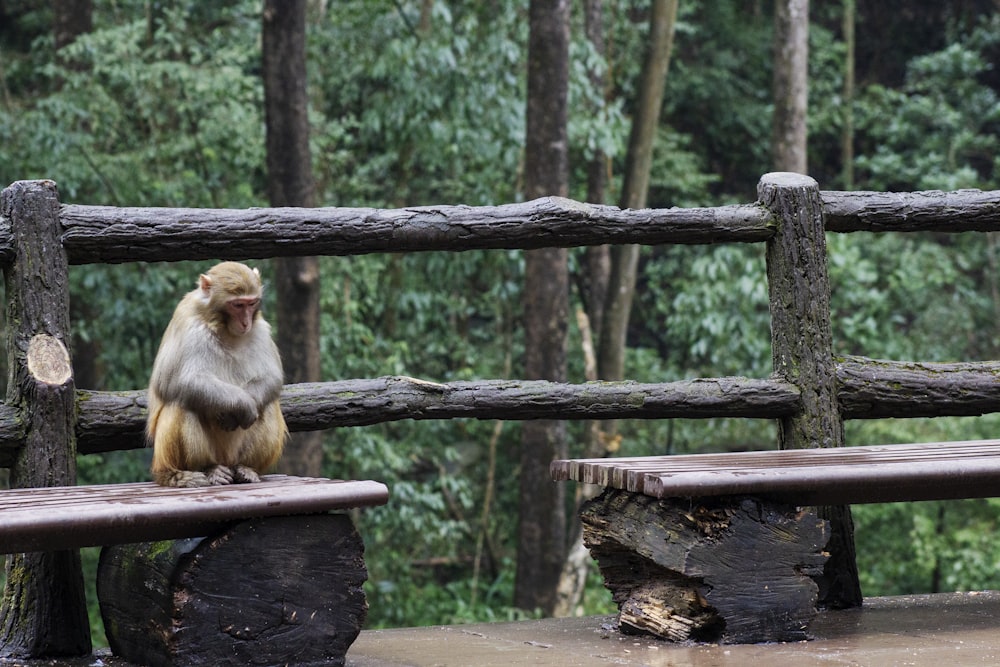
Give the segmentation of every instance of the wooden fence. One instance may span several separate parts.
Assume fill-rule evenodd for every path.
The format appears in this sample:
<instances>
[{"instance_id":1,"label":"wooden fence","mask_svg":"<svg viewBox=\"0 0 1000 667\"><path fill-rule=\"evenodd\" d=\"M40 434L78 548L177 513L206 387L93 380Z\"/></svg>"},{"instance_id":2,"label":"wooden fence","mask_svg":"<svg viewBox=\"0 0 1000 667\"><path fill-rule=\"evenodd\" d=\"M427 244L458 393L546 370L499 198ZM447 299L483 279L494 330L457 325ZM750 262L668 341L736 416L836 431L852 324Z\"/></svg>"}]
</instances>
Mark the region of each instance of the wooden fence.
<instances>
[{"instance_id":1,"label":"wooden fence","mask_svg":"<svg viewBox=\"0 0 1000 667\"><path fill-rule=\"evenodd\" d=\"M492 207L438 206L384 210L360 208L218 210L61 205L52 181L21 181L4 190L0 218L0 258L6 280L9 376L7 399L0 403L0 466L13 469L13 484L26 487L75 484L75 455L144 446L145 391L119 392L76 391L71 380L42 397L24 384L27 347L42 334L69 347L68 268L71 264L266 258L280 256L585 246L609 243L667 244L766 243L774 370L770 378L710 378L650 384L626 381L577 384L512 380L437 383L397 377L286 385L281 402L291 431L370 424L401 419L583 419L752 417L778 420L780 444L783 448L843 446L843 419L983 414L1000 411L1000 363L922 363L832 356L825 232L1000 231L1000 191L886 193L821 191L812 178L779 172L762 177L756 203L695 209L625 210L555 198ZM842 568L854 568L849 530L844 539Z\"/></svg>"},{"instance_id":2,"label":"wooden fence","mask_svg":"<svg viewBox=\"0 0 1000 667\"><path fill-rule=\"evenodd\" d=\"M53 204L53 234L62 244L54 253L65 264L257 258L311 254L338 255L436 250L507 249L586 246L605 243L686 244L763 241L776 248L780 238L778 214L766 202L698 209L623 210L553 197L524 203L489 207L448 206L395 209L202 209L124 208ZM509 380L427 383L396 377L288 385L281 399L292 431L363 425L402 419L556 419L752 417L777 420L801 413L800 392L794 380L778 369L769 379L711 378L652 384L609 382L577 384ZM830 357L841 416L846 419L974 415L1000 411L1000 363L928 363ZM893 193L820 191L814 188L818 216L830 232L1000 231L1000 192L977 191ZM145 390L126 392L78 392L77 447L80 454L143 447ZM0 402L0 467L10 467L23 443L27 424L15 402ZM10 268L17 244L10 213L28 193L14 187L0 222L0 263ZM814 248L825 277L825 245L820 238ZM780 320L772 323L775 338L784 338ZM43 187L55 198L54 184L40 183L27 190ZM8 301L18 297L8 279ZM68 308L65 289L58 300Z\"/></svg>"}]
</instances>

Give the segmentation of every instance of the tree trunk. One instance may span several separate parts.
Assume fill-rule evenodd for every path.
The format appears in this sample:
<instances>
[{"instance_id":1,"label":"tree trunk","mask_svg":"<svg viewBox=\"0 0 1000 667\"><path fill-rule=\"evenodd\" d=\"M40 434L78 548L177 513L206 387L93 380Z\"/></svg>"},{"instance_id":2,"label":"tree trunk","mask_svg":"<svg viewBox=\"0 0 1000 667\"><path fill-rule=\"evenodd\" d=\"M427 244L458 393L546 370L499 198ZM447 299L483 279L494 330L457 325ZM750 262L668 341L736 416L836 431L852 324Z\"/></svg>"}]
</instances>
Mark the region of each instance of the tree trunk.
<instances>
[{"instance_id":1,"label":"tree trunk","mask_svg":"<svg viewBox=\"0 0 1000 667\"><path fill-rule=\"evenodd\" d=\"M672 48L678 0L654 0L650 17L650 42L639 85L639 98L632 124L624 177L621 207L627 209L641 209L646 207L652 151L658 126L663 94ZM599 339L598 370L600 379L614 380L623 378L627 328L635 287L639 248L635 244L614 246L608 290L601 332Z\"/></svg>"},{"instance_id":2,"label":"tree trunk","mask_svg":"<svg viewBox=\"0 0 1000 667\"><path fill-rule=\"evenodd\" d=\"M650 168L671 51L678 4L676 0L654 0L650 19L650 44L641 78L639 98L630 134L621 207L637 209L646 207ZM587 300L591 311L597 315L591 321L593 328L600 332L597 372L599 378L609 380L623 378L627 331L634 294L638 267L639 245L602 246L588 251L587 269L592 272L591 285L604 287L600 297ZM560 581L557 615L569 615L580 599L588 565L579 525L574 522L569 548ZM600 456L616 435L617 423L611 421L589 425L586 432L586 457ZM601 2L590 2L586 10L588 38L595 44L595 49L603 53L603 37L600 30ZM605 165L595 157L588 169L588 195L591 188L601 187L603 192ZM576 507L597 491L582 486L578 491ZM604 81L592 79L592 85L605 89Z\"/></svg>"},{"instance_id":3,"label":"tree trunk","mask_svg":"<svg viewBox=\"0 0 1000 667\"><path fill-rule=\"evenodd\" d=\"M567 114L569 50L569 0L532 0L530 4L526 122L525 191L529 198L551 195L566 196L568 188ZM548 479L548 462L566 455L565 425L561 422L544 420L523 423L520 462L519 532L514 604L523 609L539 609L551 615L556 603L556 590L563 561L566 521L563 490ZM568 321L568 253L561 247L527 251L523 299L525 338L525 374L530 379L563 380L566 375L566 340Z\"/></svg>"},{"instance_id":4,"label":"tree trunk","mask_svg":"<svg viewBox=\"0 0 1000 667\"><path fill-rule=\"evenodd\" d=\"M59 52L62 48L72 43L79 36L91 32L93 25L92 19L93 5L92 0L59 0L51 3L53 14L53 26L54 46L58 61L70 69L80 69L84 66L78 62L66 60Z\"/></svg>"},{"instance_id":5,"label":"tree trunk","mask_svg":"<svg viewBox=\"0 0 1000 667\"><path fill-rule=\"evenodd\" d=\"M20 488L74 485L76 481L75 388L66 342L70 337L68 281L68 260L60 241L59 204L54 181L21 181L4 190L0 207L0 217L8 220L17 239L15 261L4 267L8 318L7 355L11 364L6 403L20 408L20 421L25 422L25 437L11 469L11 487ZM79 551L18 553L8 558L0 619L0 658L32 658L85 655L92 650Z\"/></svg>"},{"instance_id":6,"label":"tree trunk","mask_svg":"<svg viewBox=\"0 0 1000 667\"><path fill-rule=\"evenodd\" d=\"M842 165L842 190L853 190L854 184L854 120L853 109L855 90L855 38L856 0L843 0L843 37L845 49L843 96L843 125L841 139Z\"/></svg>"},{"instance_id":7,"label":"tree trunk","mask_svg":"<svg viewBox=\"0 0 1000 667\"><path fill-rule=\"evenodd\" d=\"M773 84L774 112L772 130L774 171L786 171L807 174L807 127L809 0L778 0L775 4L774 31L774 67Z\"/></svg>"},{"instance_id":8,"label":"tree trunk","mask_svg":"<svg viewBox=\"0 0 1000 667\"><path fill-rule=\"evenodd\" d=\"M306 0L264 0L262 49L267 135L268 196L272 207L315 207L316 201L310 155L305 43ZM289 257L275 260L275 280L277 292L277 342L288 382L313 382L320 380L319 323L320 277L318 259L314 257ZM283 473L307 476L320 476L322 464L322 434L318 432L298 433L291 438L279 467Z\"/></svg>"},{"instance_id":9,"label":"tree trunk","mask_svg":"<svg viewBox=\"0 0 1000 667\"><path fill-rule=\"evenodd\" d=\"M581 295L592 331L601 332L610 271L610 245L603 244L586 248L584 267L580 277ZM609 165L608 156L598 147L587 164L587 202L605 204ZM584 0L584 22L586 37L595 53L604 56L605 48L603 25L603 0ZM589 71L589 85L605 99L609 84L606 65Z\"/></svg>"}]
</instances>

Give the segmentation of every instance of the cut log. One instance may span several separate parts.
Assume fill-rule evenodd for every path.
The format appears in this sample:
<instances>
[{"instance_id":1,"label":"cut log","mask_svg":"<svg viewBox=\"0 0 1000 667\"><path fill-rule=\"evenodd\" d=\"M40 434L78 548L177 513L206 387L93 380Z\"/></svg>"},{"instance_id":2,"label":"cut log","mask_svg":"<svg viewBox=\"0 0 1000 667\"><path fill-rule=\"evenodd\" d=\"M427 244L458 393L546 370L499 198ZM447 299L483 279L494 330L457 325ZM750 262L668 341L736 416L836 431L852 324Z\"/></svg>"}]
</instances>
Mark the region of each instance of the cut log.
<instances>
[{"instance_id":1,"label":"cut log","mask_svg":"<svg viewBox=\"0 0 1000 667\"><path fill-rule=\"evenodd\" d=\"M344 665L346 652L357 636L367 615L367 602L361 585L368 577L363 558L364 545L347 514L326 514L248 520L208 537L114 546L103 548L98 570L98 594L109 645L116 655L130 662L149 666L224 665Z\"/></svg>"},{"instance_id":2,"label":"cut log","mask_svg":"<svg viewBox=\"0 0 1000 667\"><path fill-rule=\"evenodd\" d=\"M586 504L581 511L585 542L598 564L619 611L619 622L622 632L647 634L674 641L690 640L725 643L748 643L807 640L807 627L817 613L817 583L811 578L821 576L827 555L823 550L828 538L827 523L809 511L749 497L727 497L708 499L657 499L608 488L602 495Z\"/></svg>"}]
</instances>

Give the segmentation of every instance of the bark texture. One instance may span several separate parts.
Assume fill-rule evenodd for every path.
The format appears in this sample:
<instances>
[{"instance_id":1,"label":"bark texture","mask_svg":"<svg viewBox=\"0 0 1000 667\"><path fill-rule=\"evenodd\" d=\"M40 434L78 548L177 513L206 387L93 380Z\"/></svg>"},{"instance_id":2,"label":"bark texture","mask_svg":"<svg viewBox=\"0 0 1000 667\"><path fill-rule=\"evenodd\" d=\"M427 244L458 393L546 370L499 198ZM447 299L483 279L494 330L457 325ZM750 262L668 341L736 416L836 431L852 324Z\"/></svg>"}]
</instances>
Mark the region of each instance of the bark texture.
<instances>
[{"instance_id":1,"label":"bark texture","mask_svg":"<svg viewBox=\"0 0 1000 667\"><path fill-rule=\"evenodd\" d=\"M914 232L929 231L950 233L972 231L1000 231L1000 191L986 191L965 189L951 192L933 191L922 191L902 193L857 191L853 192L826 191L821 193L826 221L826 230L838 232L868 231L873 232L895 231L902 232Z\"/></svg>"},{"instance_id":2,"label":"bark texture","mask_svg":"<svg viewBox=\"0 0 1000 667\"><path fill-rule=\"evenodd\" d=\"M794 384L779 379L711 378L655 384L626 381L568 384L543 381L504 380L438 383L397 376L389 377L286 385L282 398L283 411L292 431L374 424L403 419L475 418L480 419L588 419L745 417L775 419L794 415L799 409L799 390ZM835 367L838 402L844 419L969 416L1000 412L1000 362L939 363L875 360L858 357L838 358ZM144 447L145 391L103 392L77 391L77 438L79 453L95 453ZM0 467L11 466L26 429L16 408L0 403Z\"/></svg>"},{"instance_id":3,"label":"bark texture","mask_svg":"<svg viewBox=\"0 0 1000 667\"><path fill-rule=\"evenodd\" d=\"M565 419L743 417L779 417L795 413L798 402L798 389L789 383L741 378L713 378L657 384L636 383L631 381L570 384L539 380L492 380L439 383L398 376L376 378L286 385L280 402L290 431L306 431L373 424L406 419ZM95 453L144 447L145 391L77 393L79 420L77 426L80 453ZM21 435L17 412L0 405L0 466L12 459Z\"/></svg>"},{"instance_id":4,"label":"bark texture","mask_svg":"<svg viewBox=\"0 0 1000 667\"><path fill-rule=\"evenodd\" d=\"M776 171L786 171L807 174L808 52L809 18L809 0L776 0L774 7L774 61L773 84L774 112L772 123L773 166Z\"/></svg>"},{"instance_id":5,"label":"bark texture","mask_svg":"<svg viewBox=\"0 0 1000 667\"><path fill-rule=\"evenodd\" d=\"M316 199L310 152L306 58L306 0L265 0L263 14L262 53L267 135L266 139L269 201L273 207L315 207ZM300 257L283 257L275 260L275 284L277 291L277 341L288 382L314 382L320 380L319 310L320 294L320 275L318 258L312 256ZM318 477L322 467L322 433L304 432L291 436L279 466L284 473Z\"/></svg>"},{"instance_id":6,"label":"bark texture","mask_svg":"<svg viewBox=\"0 0 1000 667\"><path fill-rule=\"evenodd\" d=\"M822 206L817 183L811 178L787 172L764 175L758 187L759 199L781 222L778 232L767 244L766 256L771 316L773 369L776 376L797 385L801 393L801 413L779 420L779 445L784 449L845 446L843 422L838 403L829 306L830 293ZM819 515L831 523L830 557L820 583L820 602L833 608L860 606L862 599L856 564L852 519L849 506L819 507Z\"/></svg>"},{"instance_id":7,"label":"bark texture","mask_svg":"<svg viewBox=\"0 0 1000 667\"><path fill-rule=\"evenodd\" d=\"M619 611L619 624L624 632L647 633L674 641L694 640L728 643L796 641L808 638L806 629L816 614L817 586L810 577L820 574L826 557L823 551L827 536L825 522L809 512L752 498L688 499L659 500L610 488L586 505L580 514L584 527L584 541L597 561Z\"/></svg>"},{"instance_id":8,"label":"bark texture","mask_svg":"<svg viewBox=\"0 0 1000 667\"><path fill-rule=\"evenodd\" d=\"M70 334L68 296L68 260L60 242L59 203L54 181L20 181L4 190L0 202L0 216L10 221L15 240L16 261L5 266L7 341L7 353L10 364L6 404L16 408L24 429L24 438L11 463L11 488L66 486L76 482L75 391L67 345ZM92 650L79 554L75 551L13 554L7 558L6 581L0 613L0 658L32 658L85 655Z\"/></svg>"},{"instance_id":9,"label":"bark texture","mask_svg":"<svg viewBox=\"0 0 1000 667\"><path fill-rule=\"evenodd\" d=\"M368 612L362 585L368 577L363 558L364 545L347 515L337 514L253 520L239 523L211 537L114 546L103 549L98 572L98 593L109 645L115 654L133 663L154 667L276 665L344 665L346 652L358 635Z\"/></svg>"},{"instance_id":10,"label":"bark texture","mask_svg":"<svg viewBox=\"0 0 1000 667\"><path fill-rule=\"evenodd\" d=\"M348 208L190 209L113 207L66 205L60 215L66 229L63 240L72 264L282 257L307 254L324 255L354 255L371 253L444 250L557 248L618 243L708 243L726 241L763 241L773 235L773 223L765 209L753 204L694 209L681 208L625 211L613 206L585 204L562 197L541 196L533 201L495 206L441 206L394 209ZM10 257L11 240L0 220L0 256Z\"/></svg>"},{"instance_id":11,"label":"bark texture","mask_svg":"<svg viewBox=\"0 0 1000 667\"><path fill-rule=\"evenodd\" d=\"M65 230L63 242L72 264L282 257L305 254L336 255L437 250L516 249L601 245L606 243L679 244L765 241L773 236L776 221L762 206L751 204L689 209L624 210L611 206L582 203L558 197L545 197L538 200L497 206L435 206L394 209L347 208L207 209L149 208L64 205L59 214ZM828 231L940 231L1000 231L1000 191L963 190L898 193L821 191ZM14 242L9 221L0 218L0 261L9 262L13 258Z\"/></svg>"},{"instance_id":12,"label":"bark texture","mask_svg":"<svg viewBox=\"0 0 1000 667\"><path fill-rule=\"evenodd\" d=\"M569 0L530 0L524 191L529 198L551 195L563 197L568 193L568 140L567 136L569 56ZM514 605L526 609L539 609L551 616L557 602L556 590L566 547L566 521L563 489L548 482L545 465L567 451L565 425L557 421L541 420L522 424L520 462L519 525ZM568 251L564 248L546 247L525 253L525 283L522 297L525 347L524 366L527 379L566 380L569 303Z\"/></svg>"}]
</instances>

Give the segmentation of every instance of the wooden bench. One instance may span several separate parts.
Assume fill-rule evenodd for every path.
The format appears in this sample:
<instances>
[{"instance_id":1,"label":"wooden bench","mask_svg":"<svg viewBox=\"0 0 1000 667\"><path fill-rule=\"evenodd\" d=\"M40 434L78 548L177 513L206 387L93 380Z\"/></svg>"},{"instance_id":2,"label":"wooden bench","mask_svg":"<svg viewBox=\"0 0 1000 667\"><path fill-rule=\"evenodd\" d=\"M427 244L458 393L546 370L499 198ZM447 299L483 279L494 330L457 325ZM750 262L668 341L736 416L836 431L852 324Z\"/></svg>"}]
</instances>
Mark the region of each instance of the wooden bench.
<instances>
[{"instance_id":1,"label":"wooden bench","mask_svg":"<svg viewBox=\"0 0 1000 667\"><path fill-rule=\"evenodd\" d=\"M202 488L171 488L158 486L149 482L0 490L0 553L40 552L211 535L238 521L267 517L321 513L386 504L388 497L387 486L373 481L346 481L265 474L260 484L232 485Z\"/></svg>"},{"instance_id":2,"label":"wooden bench","mask_svg":"<svg viewBox=\"0 0 1000 667\"><path fill-rule=\"evenodd\" d=\"M817 449L753 451L712 454L565 460L552 462L550 472L555 481L573 480L643 494L658 499L737 495L757 495L796 505L853 504L991 497L1000 496L1000 443L999 439Z\"/></svg>"},{"instance_id":3,"label":"wooden bench","mask_svg":"<svg viewBox=\"0 0 1000 667\"><path fill-rule=\"evenodd\" d=\"M551 463L550 474L555 481L573 480L605 487L604 493L581 509L585 544L590 548L619 607L622 628L675 640L693 639L737 643L807 639L807 627L817 612L815 578L821 574L830 535L826 522L804 507L1000 496L1000 439L817 449L754 451L713 454L561 460Z\"/></svg>"},{"instance_id":4,"label":"wooden bench","mask_svg":"<svg viewBox=\"0 0 1000 667\"><path fill-rule=\"evenodd\" d=\"M377 482L265 475L260 483L202 488L165 488L148 482L0 490L0 553L20 554L26 562L71 560L79 547L103 546L97 577L98 598L109 644L114 654L138 665L221 664L282 664L292 659L311 664L343 664L347 650L360 632L366 617L364 545L345 510L381 505L389 499L386 486Z\"/></svg>"}]
</instances>

